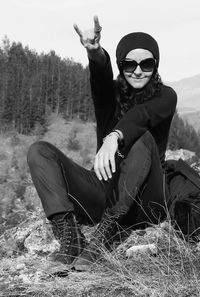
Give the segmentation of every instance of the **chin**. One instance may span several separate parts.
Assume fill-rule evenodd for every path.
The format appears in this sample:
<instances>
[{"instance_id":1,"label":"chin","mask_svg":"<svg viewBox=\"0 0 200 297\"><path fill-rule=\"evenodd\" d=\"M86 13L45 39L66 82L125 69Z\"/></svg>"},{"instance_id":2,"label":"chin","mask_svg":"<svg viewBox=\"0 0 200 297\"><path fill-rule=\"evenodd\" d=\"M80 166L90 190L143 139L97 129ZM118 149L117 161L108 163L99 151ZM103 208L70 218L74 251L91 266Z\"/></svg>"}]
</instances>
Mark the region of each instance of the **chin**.
<instances>
[{"instance_id":1,"label":"chin","mask_svg":"<svg viewBox=\"0 0 200 297\"><path fill-rule=\"evenodd\" d=\"M138 89L142 89L147 83L138 82L134 82L133 84L133 82L130 84L133 88Z\"/></svg>"},{"instance_id":2,"label":"chin","mask_svg":"<svg viewBox=\"0 0 200 297\"><path fill-rule=\"evenodd\" d=\"M150 79L149 78L147 79L142 79L138 81L134 79L127 79L127 82L135 89L141 89L146 86Z\"/></svg>"}]
</instances>

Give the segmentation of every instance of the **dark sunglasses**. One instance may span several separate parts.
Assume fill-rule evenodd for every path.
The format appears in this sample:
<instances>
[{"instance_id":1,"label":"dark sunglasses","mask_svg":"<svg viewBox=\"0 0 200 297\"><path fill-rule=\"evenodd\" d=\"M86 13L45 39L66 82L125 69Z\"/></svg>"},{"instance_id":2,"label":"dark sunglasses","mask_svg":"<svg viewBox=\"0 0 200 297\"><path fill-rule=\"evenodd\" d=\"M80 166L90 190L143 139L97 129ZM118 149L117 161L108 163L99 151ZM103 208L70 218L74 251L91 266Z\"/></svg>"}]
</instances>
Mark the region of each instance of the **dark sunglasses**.
<instances>
[{"instance_id":1,"label":"dark sunglasses","mask_svg":"<svg viewBox=\"0 0 200 297\"><path fill-rule=\"evenodd\" d=\"M134 60L124 60L121 62L121 66L122 68L125 72L129 72L131 73L135 71L138 65L139 65L142 71L145 72L152 72L155 68L156 64L156 60L152 58L148 58L143 60L139 63L138 63Z\"/></svg>"}]
</instances>

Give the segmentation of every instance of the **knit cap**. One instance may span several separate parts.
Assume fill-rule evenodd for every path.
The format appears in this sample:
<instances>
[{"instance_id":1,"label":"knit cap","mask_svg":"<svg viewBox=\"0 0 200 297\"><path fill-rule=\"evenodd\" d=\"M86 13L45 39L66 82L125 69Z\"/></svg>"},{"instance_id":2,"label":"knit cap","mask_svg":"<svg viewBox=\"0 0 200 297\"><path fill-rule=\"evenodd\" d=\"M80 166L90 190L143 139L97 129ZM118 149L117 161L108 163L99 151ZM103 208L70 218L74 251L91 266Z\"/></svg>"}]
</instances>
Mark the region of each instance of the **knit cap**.
<instances>
[{"instance_id":1,"label":"knit cap","mask_svg":"<svg viewBox=\"0 0 200 297\"><path fill-rule=\"evenodd\" d=\"M146 33L142 32L134 32L126 35L120 40L117 46L116 51L116 60L119 70L120 68L120 63L132 49L141 48L151 51L153 55L157 62L156 66L158 67L160 55L159 54L159 49L157 41L150 35Z\"/></svg>"}]
</instances>

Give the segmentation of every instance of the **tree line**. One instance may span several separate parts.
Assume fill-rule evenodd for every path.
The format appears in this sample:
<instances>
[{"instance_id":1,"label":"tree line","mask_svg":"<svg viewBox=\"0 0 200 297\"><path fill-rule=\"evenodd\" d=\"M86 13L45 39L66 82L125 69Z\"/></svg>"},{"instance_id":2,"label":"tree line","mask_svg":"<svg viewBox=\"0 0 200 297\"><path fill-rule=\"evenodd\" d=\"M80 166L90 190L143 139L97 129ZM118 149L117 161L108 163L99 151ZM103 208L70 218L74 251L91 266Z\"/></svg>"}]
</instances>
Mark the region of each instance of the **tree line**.
<instances>
[{"instance_id":1,"label":"tree line","mask_svg":"<svg viewBox=\"0 0 200 297\"><path fill-rule=\"evenodd\" d=\"M183 121L183 119L179 116L177 112L176 112L173 119L170 131L169 139L168 144L169 148L173 150L174 149L179 149L181 148L189 150L197 153L197 154L200 158L200 130L196 131L187 121Z\"/></svg>"},{"instance_id":2,"label":"tree line","mask_svg":"<svg viewBox=\"0 0 200 297\"><path fill-rule=\"evenodd\" d=\"M43 128L50 113L60 114L68 120L76 118L86 121L94 121L94 113L90 90L89 77L89 69L76 62L72 59L59 57L54 51L39 54L27 46L24 47L20 42L11 42L5 37L0 48L0 125L1 131L8 129L14 129L19 133L27 134L31 133L38 124ZM174 118L169 139L169 147L173 149L179 148L183 148L195 151L200 154L200 133L195 131L193 127L183 121L176 112Z\"/></svg>"},{"instance_id":3,"label":"tree line","mask_svg":"<svg viewBox=\"0 0 200 297\"><path fill-rule=\"evenodd\" d=\"M65 117L70 120L75 116L84 120L93 120L93 111L92 102L90 94L89 77L88 67L85 68L79 63L74 62L73 59L61 59L54 51L50 51L47 55L43 53L39 54L27 47L23 47L20 42L11 44L9 40L5 38L0 49L0 114L1 128L10 125L20 133L28 134L34 127L37 123L44 124L45 119L49 113L53 112L57 114L61 114Z\"/></svg>"}]
</instances>

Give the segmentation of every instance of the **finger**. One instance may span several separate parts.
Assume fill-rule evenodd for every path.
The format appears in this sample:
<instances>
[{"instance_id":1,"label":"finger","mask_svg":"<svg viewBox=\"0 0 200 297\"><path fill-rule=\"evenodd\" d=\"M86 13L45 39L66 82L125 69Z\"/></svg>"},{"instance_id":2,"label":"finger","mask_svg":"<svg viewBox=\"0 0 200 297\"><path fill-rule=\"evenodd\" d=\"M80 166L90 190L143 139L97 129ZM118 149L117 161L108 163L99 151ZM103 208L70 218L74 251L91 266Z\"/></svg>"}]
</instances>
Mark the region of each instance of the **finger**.
<instances>
[{"instance_id":1,"label":"finger","mask_svg":"<svg viewBox=\"0 0 200 297\"><path fill-rule=\"evenodd\" d=\"M113 153L110 157L110 163L112 172L113 174L116 170L116 167L114 154Z\"/></svg>"},{"instance_id":2,"label":"finger","mask_svg":"<svg viewBox=\"0 0 200 297\"><path fill-rule=\"evenodd\" d=\"M104 157L104 165L105 171L108 177L111 178L112 178L112 174L110 169L109 156L108 155Z\"/></svg>"},{"instance_id":3,"label":"finger","mask_svg":"<svg viewBox=\"0 0 200 297\"><path fill-rule=\"evenodd\" d=\"M81 38L82 36L83 35L81 30L80 29L77 25L78 24L74 24L73 26L75 30Z\"/></svg>"},{"instance_id":4,"label":"finger","mask_svg":"<svg viewBox=\"0 0 200 297\"><path fill-rule=\"evenodd\" d=\"M100 33L102 29L101 25L100 27L98 16L95 15L94 18L94 32L96 33Z\"/></svg>"},{"instance_id":5,"label":"finger","mask_svg":"<svg viewBox=\"0 0 200 297\"><path fill-rule=\"evenodd\" d=\"M104 163L103 156L99 156L99 163L98 161L99 166L99 170L101 175L106 182L108 179L104 166Z\"/></svg>"},{"instance_id":6,"label":"finger","mask_svg":"<svg viewBox=\"0 0 200 297\"><path fill-rule=\"evenodd\" d=\"M99 180L102 180L102 177L99 170L98 159L97 155L95 158L94 166L94 170L96 175Z\"/></svg>"}]
</instances>

